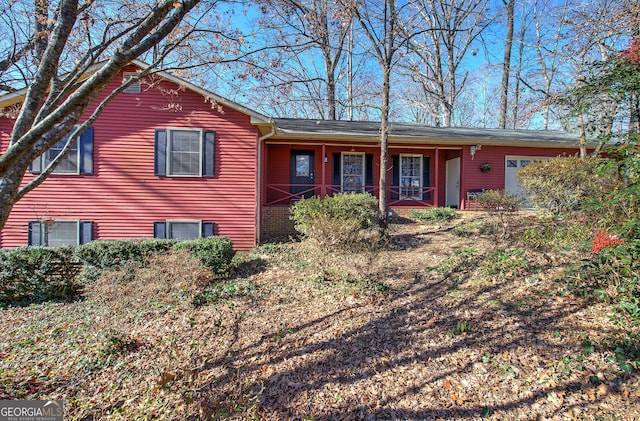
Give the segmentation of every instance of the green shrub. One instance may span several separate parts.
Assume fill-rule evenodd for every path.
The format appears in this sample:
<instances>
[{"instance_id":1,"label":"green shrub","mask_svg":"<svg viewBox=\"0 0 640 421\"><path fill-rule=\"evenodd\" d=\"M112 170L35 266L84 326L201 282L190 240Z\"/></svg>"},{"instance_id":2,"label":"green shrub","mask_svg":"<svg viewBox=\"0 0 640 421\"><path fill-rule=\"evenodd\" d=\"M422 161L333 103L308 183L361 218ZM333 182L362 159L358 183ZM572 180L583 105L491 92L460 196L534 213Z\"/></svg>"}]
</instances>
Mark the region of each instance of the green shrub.
<instances>
[{"instance_id":1,"label":"green shrub","mask_svg":"<svg viewBox=\"0 0 640 421\"><path fill-rule=\"evenodd\" d=\"M377 199L368 193L357 194L347 193L340 193L333 196L322 199L316 196L311 198L298 201L291 209L291 218L295 224L295 229L301 233L307 238L316 241L321 248L326 250L336 247L350 246L362 241L374 240L375 235L371 235L370 228L377 226Z\"/></svg>"},{"instance_id":2,"label":"green shrub","mask_svg":"<svg viewBox=\"0 0 640 421\"><path fill-rule=\"evenodd\" d=\"M580 224L561 225L557 224L547 224L542 227L530 228L525 229L518 233L518 239L528 246L533 248L544 249L562 249L573 248L584 245L590 240L591 234L591 229L584 225Z\"/></svg>"},{"instance_id":3,"label":"green shrub","mask_svg":"<svg viewBox=\"0 0 640 421\"><path fill-rule=\"evenodd\" d=\"M111 240L93 241L77 247L75 252L78 259L86 265L95 267L101 269L105 269L115 267L119 267L129 262L136 262L143 264L145 258L153 254L165 252L171 249L176 242L175 240L153 239L134 239L130 240Z\"/></svg>"},{"instance_id":4,"label":"green shrub","mask_svg":"<svg viewBox=\"0 0 640 421\"><path fill-rule=\"evenodd\" d=\"M565 156L550 160L533 162L517 172L517 179L527 191L533 204L550 211L555 215L579 208L587 202L599 198L607 187L606 183L598 182L597 171L602 161L598 158L581 159L577 157L569 157Z\"/></svg>"},{"instance_id":5,"label":"green shrub","mask_svg":"<svg viewBox=\"0 0 640 421\"><path fill-rule=\"evenodd\" d=\"M185 250L195 257L199 259L202 265L217 274L224 274L228 272L235 253L232 242L229 238L221 236L213 236L204 238L179 242L172 247L176 250Z\"/></svg>"},{"instance_id":6,"label":"green shrub","mask_svg":"<svg viewBox=\"0 0 640 421\"><path fill-rule=\"evenodd\" d=\"M591 259L576 270L576 274L569 278L578 292L614 303L617 312L623 314L638 327L639 321L634 306L640 299L640 213L640 151L637 134L631 134L627 143L609 151L608 159L599 161L600 167L591 175L592 183L601 187L595 200L585 201L584 210L596 220L587 227L593 234L591 245Z\"/></svg>"},{"instance_id":7,"label":"green shrub","mask_svg":"<svg viewBox=\"0 0 640 421\"><path fill-rule=\"evenodd\" d=\"M66 300L75 298L80 290L79 274L82 270L82 265L74 256L72 248L66 247L23 247L19 248L0 250L0 305L20 304L50 300Z\"/></svg>"},{"instance_id":8,"label":"green shrub","mask_svg":"<svg viewBox=\"0 0 640 421\"><path fill-rule=\"evenodd\" d=\"M501 236L504 237L507 235L513 214L522 208L523 199L515 195L510 194L500 190L485 190L476 196L476 200L478 204L498 221L501 228Z\"/></svg>"},{"instance_id":9,"label":"green shrub","mask_svg":"<svg viewBox=\"0 0 640 421\"><path fill-rule=\"evenodd\" d=\"M414 219L420 220L433 221L447 221L452 220L458 217L458 215L455 209L447 207L438 207L434 208L430 208L417 210L413 210L409 216Z\"/></svg>"}]
</instances>

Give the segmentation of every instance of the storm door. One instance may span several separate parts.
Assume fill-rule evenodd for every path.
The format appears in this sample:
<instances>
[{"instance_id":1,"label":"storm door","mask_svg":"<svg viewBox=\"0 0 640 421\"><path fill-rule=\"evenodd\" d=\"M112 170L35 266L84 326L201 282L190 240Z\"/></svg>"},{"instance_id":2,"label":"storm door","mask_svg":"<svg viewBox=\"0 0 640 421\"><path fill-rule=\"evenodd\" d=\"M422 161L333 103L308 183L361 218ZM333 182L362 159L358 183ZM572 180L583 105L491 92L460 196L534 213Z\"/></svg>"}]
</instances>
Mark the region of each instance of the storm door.
<instances>
[{"instance_id":1,"label":"storm door","mask_svg":"<svg viewBox=\"0 0 640 421\"><path fill-rule=\"evenodd\" d=\"M293 150L291 154L290 183L291 185L290 192L293 194L303 193L300 196L308 198L314 195L314 189L312 189L315 182L314 175L314 151L297 151Z\"/></svg>"}]
</instances>

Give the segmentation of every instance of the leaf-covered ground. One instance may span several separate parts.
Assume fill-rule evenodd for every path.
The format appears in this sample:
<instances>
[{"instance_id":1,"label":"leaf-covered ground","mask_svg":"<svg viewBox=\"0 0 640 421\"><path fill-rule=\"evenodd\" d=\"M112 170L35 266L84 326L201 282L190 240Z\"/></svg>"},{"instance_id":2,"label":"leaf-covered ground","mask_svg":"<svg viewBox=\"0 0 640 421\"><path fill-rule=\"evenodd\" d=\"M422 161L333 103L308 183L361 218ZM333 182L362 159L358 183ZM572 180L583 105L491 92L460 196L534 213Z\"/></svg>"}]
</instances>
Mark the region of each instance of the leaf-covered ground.
<instances>
[{"instance_id":1,"label":"leaf-covered ground","mask_svg":"<svg viewBox=\"0 0 640 421\"><path fill-rule=\"evenodd\" d=\"M640 419L640 374L616 345L624 336L608 304L582 299L569 292L565 267L589 256L589 251L530 249L515 241L505 242L481 231L486 215L468 212L463 218L444 223L408 222L394 225L386 252L337 253L327 257L304 243L268 244L240 257L236 274L205 287L210 278L186 255L165 256L149 262L146 268L128 267L106 274L85 289L82 299L71 303L50 303L0 310L0 399L64 399L68 419L250 419L291 420L358 419L563 420L586 419L625 420ZM537 224L532 217L524 217L519 224Z\"/></svg>"}]
</instances>

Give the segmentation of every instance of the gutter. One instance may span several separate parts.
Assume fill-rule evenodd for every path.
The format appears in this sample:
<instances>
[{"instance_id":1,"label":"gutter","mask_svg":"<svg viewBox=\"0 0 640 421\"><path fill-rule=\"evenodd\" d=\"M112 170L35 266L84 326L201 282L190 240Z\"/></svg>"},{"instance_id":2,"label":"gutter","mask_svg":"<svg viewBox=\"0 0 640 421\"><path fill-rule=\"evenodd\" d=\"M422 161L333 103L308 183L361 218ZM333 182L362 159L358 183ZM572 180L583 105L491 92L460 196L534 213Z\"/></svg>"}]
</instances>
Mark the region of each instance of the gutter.
<instances>
[{"instance_id":1,"label":"gutter","mask_svg":"<svg viewBox=\"0 0 640 421\"><path fill-rule=\"evenodd\" d=\"M262 149L264 140L268 139L276 134L276 128L275 123L272 119L268 119L271 126L270 132L257 138L258 143L257 148L257 171L256 194L256 241L258 244L261 240L261 201L262 171Z\"/></svg>"}]
</instances>

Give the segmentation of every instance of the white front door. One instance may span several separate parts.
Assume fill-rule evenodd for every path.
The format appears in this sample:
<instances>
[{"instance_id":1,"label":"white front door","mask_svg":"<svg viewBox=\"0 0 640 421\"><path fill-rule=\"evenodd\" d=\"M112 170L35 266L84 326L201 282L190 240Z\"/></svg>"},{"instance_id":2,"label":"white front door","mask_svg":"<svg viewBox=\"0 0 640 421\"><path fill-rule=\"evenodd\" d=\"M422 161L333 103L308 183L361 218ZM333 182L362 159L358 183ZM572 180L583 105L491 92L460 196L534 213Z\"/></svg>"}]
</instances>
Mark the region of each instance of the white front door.
<instances>
[{"instance_id":1,"label":"white front door","mask_svg":"<svg viewBox=\"0 0 640 421\"><path fill-rule=\"evenodd\" d=\"M445 206L449 206L458 208L460 204L460 158L458 157L446 161L446 183Z\"/></svg>"}]
</instances>

